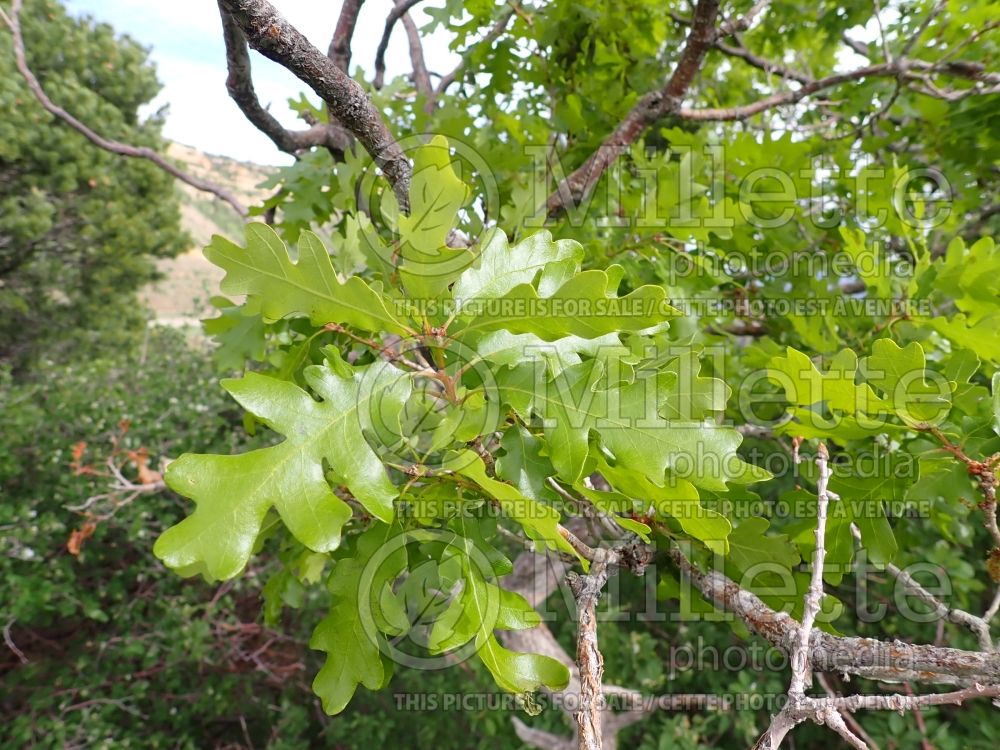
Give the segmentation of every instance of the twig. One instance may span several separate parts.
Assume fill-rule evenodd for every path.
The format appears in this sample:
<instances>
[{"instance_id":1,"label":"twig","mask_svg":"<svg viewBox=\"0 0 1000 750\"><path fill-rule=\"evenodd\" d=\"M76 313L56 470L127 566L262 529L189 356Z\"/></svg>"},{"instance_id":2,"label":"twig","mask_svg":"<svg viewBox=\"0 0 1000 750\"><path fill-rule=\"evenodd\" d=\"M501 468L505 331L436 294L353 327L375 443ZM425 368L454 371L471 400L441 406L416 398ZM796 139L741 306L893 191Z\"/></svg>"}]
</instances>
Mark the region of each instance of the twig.
<instances>
[{"instance_id":1,"label":"twig","mask_svg":"<svg viewBox=\"0 0 1000 750\"><path fill-rule=\"evenodd\" d=\"M838 709L844 721L854 734L862 739L870 750L881 750L880 746L871 737L849 711ZM818 672L814 674L820 685L829 697L837 697L835 692L829 682L828 678L822 672Z\"/></svg>"},{"instance_id":2,"label":"twig","mask_svg":"<svg viewBox=\"0 0 1000 750\"><path fill-rule=\"evenodd\" d=\"M949 621L966 627L976 635L979 641L980 648L984 651L994 651L994 645L987 620L976 616L963 610L950 607L925 588L906 571L890 562L885 565L886 570L906 587L911 593L934 609L935 613L940 619ZM857 525L852 523L851 532L857 541L861 542L861 535Z\"/></svg>"},{"instance_id":3,"label":"twig","mask_svg":"<svg viewBox=\"0 0 1000 750\"><path fill-rule=\"evenodd\" d=\"M376 50L375 65L375 73L373 85L376 89L381 89L384 83L385 65L385 55L394 25L401 18L414 6L422 0L399 0L387 16L382 37Z\"/></svg>"},{"instance_id":4,"label":"twig","mask_svg":"<svg viewBox=\"0 0 1000 750\"><path fill-rule=\"evenodd\" d=\"M997 513L998 507L996 493L998 481L996 473L996 461L1000 454L995 455L984 461L975 460L968 456L961 447L956 446L937 426L926 424L916 426L918 430L930 433L941 443L942 448L964 464L970 477L976 481L984 497L984 502L978 505L984 514L984 525L992 537L997 554L1000 554L1000 526L998 526Z\"/></svg>"},{"instance_id":5,"label":"twig","mask_svg":"<svg viewBox=\"0 0 1000 750\"><path fill-rule=\"evenodd\" d=\"M908 80L921 80L925 85L919 92L932 97L949 100L975 95L986 95L994 92L995 86L990 88L972 88L957 92L939 89L918 73L932 69L933 65L908 59L897 59L892 62L867 65L854 70L836 74L804 84L798 90L779 92L745 105L723 108L681 108L675 113L683 119L698 121L739 121L780 106L794 104L816 93L842 84L874 77L898 77ZM948 72L972 80L993 83L992 75L979 69L965 66L950 68Z\"/></svg>"},{"instance_id":6,"label":"twig","mask_svg":"<svg viewBox=\"0 0 1000 750\"><path fill-rule=\"evenodd\" d=\"M2 630L3 639L8 648L17 656L21 664L28 664L29 660L21 650L17 646L14 642L9 631L17 619L11 619L4 627Z\"/></svg>"},{"instance_id":7,"label":"twig","mask_svg":"<svg viewBox=\"0 0 1000 750\"><path fill-rule=\"evenodd\" d=\"M593 562L589 574L581 576L574 574L567 578L577 603L578 630L577 641L577 664L579 668L581 685L579 710L575 714L579 733L578 737L580 750L601 750L603 743L601 720L604 707L602 684L604 662L598 643L596 610L599 597L607 581L610 567L618 565L619 554L616 550L598 549L593 551Z\"/></svg>"},{"instance_id":8,"label":"twig","mask_svg":"<svg viewBox=\"0 0 1000 750\"><path fill-rule=\"evenodd\" d=\"M1000 612L1000 588L999 586L991 602L991 603L983 615L983 620L989 623L996 615L999 610Z\"/></svg>"}]
</instances>

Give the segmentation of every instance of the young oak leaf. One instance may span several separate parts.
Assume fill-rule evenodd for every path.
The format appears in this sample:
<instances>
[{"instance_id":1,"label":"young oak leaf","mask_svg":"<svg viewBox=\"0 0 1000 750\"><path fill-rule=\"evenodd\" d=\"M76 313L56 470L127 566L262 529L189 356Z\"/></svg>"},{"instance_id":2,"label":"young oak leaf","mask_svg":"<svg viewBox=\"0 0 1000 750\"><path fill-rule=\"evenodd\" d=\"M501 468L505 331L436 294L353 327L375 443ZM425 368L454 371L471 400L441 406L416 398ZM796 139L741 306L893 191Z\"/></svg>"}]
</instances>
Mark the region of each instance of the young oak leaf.
<instances>
[{"instance_id":1,"label":"young oak leaf","mask_svg":"<svg viewBox=\"0 0 1000 750\"><path fill-rule=\"evenodd\" d=\"M379 368L370 381L364 378L372 366L354 369L351 378L343 378L324 365L305 369L306 382L324 399L318 402L295 384L252 373L240 379L225 380L222 385L246 409L287 439L274 446L236 455L184 455L170 465L165 481L173 490L196 501L196 509L190 516L161 534L153 551L167 566L191 575L200 573L210 580L229 579L245 567L268 510L273 506L293 535L309 548L323 553L339 546L342 527L351 515L350 508L333 493L323 471L326 462L339 483L344 483L373 516L390 521L397 490L388 479L382 462L365 440L358 411L371 408L402 408L410 382Z\"/></svg>"},{"instance_id":2,"label":"young oak leaf","mask_svg":"<svg viewBox=\"0 0 1000 750\"><path fill-rule=\"evenodd\" d=\"M399 214L398 221L401 265L399 270L406 289L412 296L433 295L444 289L474 258L470 250L464 247L454 248L448 246L447 239L456 222L457 215L471 198L471 189L455 174L447 139L440 135L434 137L430 142L413 150L413 174L410 187L410 210L408 214Z\"/></svg>"},{"instance_id":3,"label":"young oak leaf","mask_svg":"<svg viewBox=\"0 0 1000 750\"><path fill-rule=\"evenodd\" d=\"M341 281L322 242L313 232L303 231L300 237L297 263L292 261L285 245L270 226L260 223L252 223L246 226L246 248L242 248L221 236L215 236L204 252L209 261L227 272L220 286L225 294L246 295L259 301L264 318L275 320L289 316L304 315L317 327L328 323L348 325L374 332L387 332L404 336L411 330L391 309L391 304L378 288L370 286L357 275Z\"/></svg>"}]
</instances>

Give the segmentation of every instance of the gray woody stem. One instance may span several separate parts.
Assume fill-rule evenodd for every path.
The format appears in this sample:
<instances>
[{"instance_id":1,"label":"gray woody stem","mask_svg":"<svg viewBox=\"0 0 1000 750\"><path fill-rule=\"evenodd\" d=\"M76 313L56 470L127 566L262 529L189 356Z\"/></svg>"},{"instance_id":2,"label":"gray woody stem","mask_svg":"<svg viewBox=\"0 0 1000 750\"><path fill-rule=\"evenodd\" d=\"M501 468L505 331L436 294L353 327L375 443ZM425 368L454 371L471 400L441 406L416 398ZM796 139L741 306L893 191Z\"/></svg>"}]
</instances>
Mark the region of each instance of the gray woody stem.
<instances>
[{"instance_id":1,"label":"gray woody stem","mask_svg":"<svg viewBox=\"0 0 1000 750\"><path fill-rule=\"evenodd\" d=\"M592 566L589 574L581 576L573 574L568 580L577 603L578 626L577 649L577 664L579 668L581 684L579 709L575 715L579 731L579 750L602 750L602 734L601 719L604 702L602 683L604 664L598 641L597 630L597 604L609 574L609 567L618 565L619 555L615 550L598 549L593 551Z\"/></svg>"}]
</instances>

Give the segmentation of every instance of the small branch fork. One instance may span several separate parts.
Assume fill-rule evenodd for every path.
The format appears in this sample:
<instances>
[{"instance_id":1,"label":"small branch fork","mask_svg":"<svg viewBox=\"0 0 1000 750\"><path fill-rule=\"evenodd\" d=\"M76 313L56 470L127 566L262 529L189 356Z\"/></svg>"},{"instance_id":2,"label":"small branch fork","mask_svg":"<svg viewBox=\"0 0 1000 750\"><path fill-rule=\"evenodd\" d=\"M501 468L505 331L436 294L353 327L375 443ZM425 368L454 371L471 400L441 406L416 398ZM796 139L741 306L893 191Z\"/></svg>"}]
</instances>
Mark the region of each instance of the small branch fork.
<instances>
[{"instance_id":1,"label":"small branch fork","mask_svg":"<svg viewBox=\"0 0 1000 750\"><path fill-rule=\"evenodd\" d=\"M116 155L147 160L177 179L199 190L214 195L228 204L242 217L249 215L247 209L233 193L220 186L187 173L156 151L147 147L139 147L102 136L51 100L28 65L25 46L20 24L20 15L24 0L13 0L9 15L0 7L0 19L11 30L16 67L35 98L47 112L79 133L96 146Z\"/></svg>"}]
</instances>

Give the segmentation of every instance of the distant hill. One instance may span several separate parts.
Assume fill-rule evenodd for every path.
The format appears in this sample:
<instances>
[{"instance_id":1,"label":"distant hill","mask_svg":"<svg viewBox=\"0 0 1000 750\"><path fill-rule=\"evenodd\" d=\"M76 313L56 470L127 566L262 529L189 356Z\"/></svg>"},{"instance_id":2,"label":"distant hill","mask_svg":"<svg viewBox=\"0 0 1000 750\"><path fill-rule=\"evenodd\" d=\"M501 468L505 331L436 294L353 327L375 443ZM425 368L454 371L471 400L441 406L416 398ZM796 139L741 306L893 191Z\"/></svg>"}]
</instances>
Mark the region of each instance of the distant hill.
<instances>
[{"instance_id":1,"label":"distant hill","mask_svg":"<svg viewBox=\"0 0 1000 750\"><path fill-rule=\"evenodd\" d=\"M200 319L212 312L207 299L219 293L218 287L223 273L203 258L202 249L216 233L236 239L242 238L242 222L230 207L210 195L178 182L177 190L181 198L182 225L194 241L191 250L176 258L158 262L158 266L165 279L145 289L142 296L162 324L177 326L197 325ZM181 162L190 174L207 179L224 186L236 194L245 205L253 205L269 194L258 186L276 171L275 167L259 165L204 153L192 147L173 142L168 149L168 156Z\"/></svg>"}]
</instances>

